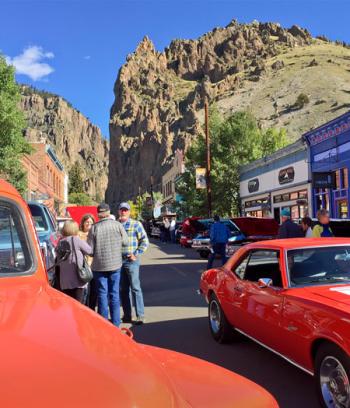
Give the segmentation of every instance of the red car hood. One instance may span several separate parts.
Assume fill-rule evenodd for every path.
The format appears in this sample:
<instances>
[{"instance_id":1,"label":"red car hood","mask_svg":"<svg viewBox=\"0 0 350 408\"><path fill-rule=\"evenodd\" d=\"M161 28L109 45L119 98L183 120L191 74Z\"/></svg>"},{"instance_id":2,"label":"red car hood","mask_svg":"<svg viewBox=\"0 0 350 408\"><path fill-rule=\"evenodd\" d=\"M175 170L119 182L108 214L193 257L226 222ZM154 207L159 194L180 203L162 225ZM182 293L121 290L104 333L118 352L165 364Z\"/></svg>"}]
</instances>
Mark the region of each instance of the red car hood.
<instances>
[{"instance_id":1,"label":"red car hood","mask_svg":"<svg viewBox=\"0 0 350 408\"><path fill-rule=\"evenodd\" d=\"M329 285L325 286L315 286L301 289L310 295L314 295L319 298L323 298L350 306L350 285Z\"/></svg>"},{"instance_id":2,"label":"red car hood","mask_svg":"<svg viewBox=\"0 0 350 408\"><path fill-rule=\"evenodd\" d=\"M123 334L119 330L92 311L44 283L30 277L17 279L2 279L0 290L0 309L1 381L0 406L5 407L82 407L120 407L125 408L138 407L142 408L167 407L185 408L204 406L197 403L210 394L214 403L212 407L235 406L235 395L232 390L243 394L236 399L242 401L251 396L251 407L277 407L276 403L270 395L258 386L239 376L190 357L184 357L184 366L181 370L181 356L168 351L141 346ZM226 399L225 403L216 392L219 385ZM184 372L188 379L187 384L183 384Z\"/></svg>"}]
</instances>

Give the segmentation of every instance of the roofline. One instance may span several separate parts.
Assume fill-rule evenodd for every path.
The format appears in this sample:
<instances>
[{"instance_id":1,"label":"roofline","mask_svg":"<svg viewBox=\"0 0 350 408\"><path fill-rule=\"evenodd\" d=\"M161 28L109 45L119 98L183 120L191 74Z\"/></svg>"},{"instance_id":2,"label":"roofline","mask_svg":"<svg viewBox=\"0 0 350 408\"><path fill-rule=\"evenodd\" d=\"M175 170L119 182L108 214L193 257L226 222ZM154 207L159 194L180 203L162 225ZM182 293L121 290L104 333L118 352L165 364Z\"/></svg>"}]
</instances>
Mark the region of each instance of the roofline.
<instances>
[{"instance_id":1,"label":"roofline","mask_svg":"<svg viewBox=\"0 0 350 408\"><path fill-rule=\"evenodd\" d=\"M239 173L241 174L257 168L266 165L266 163L275 161L283 157L285 157L302 150L307 150L307 146L303 138L299 138L298 140L293 143L288 145L281 149L280 149L273 153L260 159L258 159L250 163L243 165L239 167Z\"/></svg>"}]
</instances>

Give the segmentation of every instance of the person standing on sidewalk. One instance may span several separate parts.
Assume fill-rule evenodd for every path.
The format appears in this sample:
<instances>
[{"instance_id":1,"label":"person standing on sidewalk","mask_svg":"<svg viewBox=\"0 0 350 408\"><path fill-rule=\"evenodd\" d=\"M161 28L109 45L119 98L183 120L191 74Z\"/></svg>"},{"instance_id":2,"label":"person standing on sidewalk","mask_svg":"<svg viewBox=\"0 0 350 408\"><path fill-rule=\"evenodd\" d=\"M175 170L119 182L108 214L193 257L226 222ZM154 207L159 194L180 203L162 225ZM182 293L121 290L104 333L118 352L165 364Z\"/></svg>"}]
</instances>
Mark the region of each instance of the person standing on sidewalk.
<instances>
[{"instance_id":1,"label":"person standing on sidewalk","mask_svg":"<svg viewBox=\"0 0 350 408\"><path fill-rule=\"evenodd\" d=\"M277 239L298 238L300 238L304 236L302 228L291 220L291 216L290 209L288 208L284 208L281 212L281 220L282 222L279 228Z\"/></svg>"},{"instance_id":2,"label":"person standing on sidewalk","mask_svg":"<svg viewBox=\"0 0 350 408\"><path fill-rule=\"evenodd\" d=\"M93 257L92 268L97 288L97 293L98 313L107 319L109 318L108 309L110 310L111 320L114 325L120 326L120 297L119 293L120 277L122 262L122 245L128 245L128 237L122 225L117 221L110 219L110 207L105 203L101 203L97 208L99 221L91 227L88 237L88 242L93 250Z\"/></svg>"},{"instance_id":3,"label":"person standing on sidewalk","mask_svg":"<svg viewBox=\"0 0 350 408\"><path fill-rule=\"evenodd\" d=\"M120 286L122 307L124 314L122 321L125 323L132 323L132 315L131 296L136 314L136 324L140 324L144 323L144 303L139 274L140 264L139 257L147 250L149 243L146 233L142 225L139 221L130 218L130 207L128 203L124 202L119 205L119 220L125 229L128 236L128 241L127 245L123 245L123 263L121 273L121 279Z\"/></svg>"},{"instance_id":4,"label":"person standing on sidewalk","mask_svg":"<svg viewBox=\"0 0 350 408\"><path fill-rule=\"evenodd\" d=\"M208 260L207 269L211 269L213 265L214 260L217 254L221 256L222 264L223 266L226 261L226 245L228 241L230 236L230 232L227 226L220 222L220 218L217 214L214 217L214 222L211 226L210 231L210 236L211 252Z\"/></svg>"},{"instance_id":5,"label":"person standing on sidewalk","mask_svg":"<svg viewBox=\"0 0 350 408\"><path fill-rule=\"evenodd\" d=\"M175 237L176 229L176 221L175 217L173 217L170 222L170 228L169 226L170 233L171 243L175 244L176 242L176 235Z\"/></svg>"}]
</instances>

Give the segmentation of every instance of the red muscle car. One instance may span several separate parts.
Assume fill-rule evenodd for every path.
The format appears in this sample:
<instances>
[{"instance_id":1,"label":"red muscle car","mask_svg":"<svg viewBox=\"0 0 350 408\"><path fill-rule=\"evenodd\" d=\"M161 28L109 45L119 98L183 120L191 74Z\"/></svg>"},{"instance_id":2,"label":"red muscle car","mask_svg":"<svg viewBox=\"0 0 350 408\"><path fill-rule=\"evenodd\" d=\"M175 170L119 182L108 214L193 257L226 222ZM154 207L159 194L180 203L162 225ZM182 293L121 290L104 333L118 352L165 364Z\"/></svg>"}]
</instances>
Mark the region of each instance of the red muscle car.
<instances>
[{"instance_id":1,"label":"red muscle car","mask_svg":"<svg viewBox=\"0 0 350 408\"><path fill-rule=\"evenodd\" d=\"M48 280L32 218L27 205L12 186L0 179L0 356L1 362L0 385L0 406L17 408L110 407L130 408L135 407L143 408L238 407L277 407L275 400L261 387L234 373L204 361L171 351L138 344L127 335L90 309L51 287Z\"/></svg>"},{"instance_id":2,"label":"red muscle car","mask_svg":"<svg viewBox=\"0 0 350 408\"><path fill-rule=\"evenodd\" d=\"M210 331L215 340L220 343L233 340L238 332L247 336L315 377L319 397L323 406L344 408L350 406L350 256L350 238L330 238L312 239L300 238L294 239L263 241L246 245L237 251L222 268L208 270L202 274L200 288L209 304L208 311Z\"/></svg>"}]
</instances>

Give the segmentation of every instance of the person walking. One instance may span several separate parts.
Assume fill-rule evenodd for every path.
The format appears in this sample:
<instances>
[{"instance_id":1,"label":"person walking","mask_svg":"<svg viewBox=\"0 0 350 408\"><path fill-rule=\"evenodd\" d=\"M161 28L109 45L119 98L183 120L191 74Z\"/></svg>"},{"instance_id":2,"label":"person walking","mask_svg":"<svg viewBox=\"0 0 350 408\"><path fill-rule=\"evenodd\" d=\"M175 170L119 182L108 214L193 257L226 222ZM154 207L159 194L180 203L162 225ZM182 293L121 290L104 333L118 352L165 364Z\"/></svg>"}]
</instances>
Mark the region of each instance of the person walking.
<instances>
[{"instance_id":1,"label":"person walking","mask_svg":"<svg viewBox=\"0 0 350 408\"><path fill-rule=\"evenodd\" d=\"M123 245L123 263L121 273L121 281L120 285L122 306L124 314L122 321L125 323L132 323L132 314L131 297L135 309L136 317L136 324L143 324L145 319L143 295L141 287L139 274L140 268L140 256L147 250L149 243L146 233L142 225L139 221L130 218L130 207L128 203L124 202L119 205L119 220L126 232L128 237L128 241L126 245Z\"/></svg>"},{"instance_id":2,"label":"person walking","mask_svg":"<svg viewBox=\"0 0 350 408\"><path fill-rule=\"evenodd\" d=\"M326 209L320 209L322 210L318 210L317 214L318 224L315 225L312 232L312 236L315 237L334 237L334 235L331 229L329 224L330 220L329 213Z\"/></svg>"},{"instance_id":3,"label":"person walking","mask_svg":"<svg viewBox=\"0 0 350 408\"><path fill-rule=\"evenodd\" d=\"M279 228L277 239L295 238L302 237L304 236L302 228L295 223L291 220L290 209L288 208L284 208L281 212L281 220L282 222Z\"/></svg>"},{"instance_id":4,"label":"person walking","mask_svg":"<svg viewBox=\"0 0 350 408\"><path fill-rule=\"evenodd\" d=\"M86 288L84 288L84 303L93 310L95 310L97 302L97 296L96 283L93 278L88 284ZM92 214L86 213L82 218L79 225L79 231L78 235L83 241L87 241L88 234L92 226L95 222L95 220ZM91 268L93 257L87 257L87 262Z\"/></svg>"},{"instance_id":5,"label":"person walking","mask_svg":"<svg viewBox=\"0 0 350 408\"><path fill-rule=\"evenodd\" d=\"M310 238L313 236L312 233L312 221L310 217L303 217L301 221L301 227L304 233L306 238Z\"/></svg>"},{"instance_id":6,"label":"person walking","mask_svg":"<svg viewBox=\"0 0 350 408\"><path fill-rule=\"evenodd\" d=\"M119 292L120 278L120 274L122 263L122 245L127 245L128 241L128 237L122 225L117 221L110 218L110 210L109 205L105 203L101 203L97 208L99 221L91 227L88 237L88 242L92 248L93 252L93 257L92 268L95 281L96 281L97 293L98 313L107 319L109 316L108 311L110 311L111 320L113 324L119 327L120 323L120 297Z\"/></svg>"},{"instance_id":7,"label":"person walking","mask_svg":"<svg viewBox=\"0 0 350 408\"><path fill-rule=\"evenodd\" d=\"M87 284L82 282L79 278L77 269L82 267L83 265L84 256L88 255L92 255L92 248L83 240L78 237L79 227L75 221L70 220L65 222L61 232L63 237L59 242L68 241L71 251L67 259L60 263L60 287L62 292L82 303L84 299L84 289Z\"/></svg>"},{"instance_id":8,"label":"person walking","mask_svg":"<svg viewBox=\"0 0 350 408\"><path fill-rule=\"evenodd\" d=\"M170 240L170 223L168 218L166 216L163 221L164 229L164 242L169 242Z\"/></svg>"},{"instance_id":9,"label":"person walking","mask_svg":"<svg viewBox=\"0 0 350 408\"><path fill-rule=\"evenodd\" d=\"M169 227L171 243L175 244L176 242L175 231L176 233L176 221L175 217L173 217L170 222L170 226Z\"/></svg>"},{"instance_id":10,"label":"person walking","mask_svg":"<svg viewBox=\"0 0 350 408\"><path fill-rule=\"evenodd\" d=\"M210 235L211 253L210 253L207 265L207 269L211 269L214 261L217 254L220 255L222 261L222 265L224 265L226 261L226 245L229 239L230 235L230 231L225 224L221 223L219 215L214 215L214 222L211 226L210 231Z\"/></svg>"}]
</instances>

